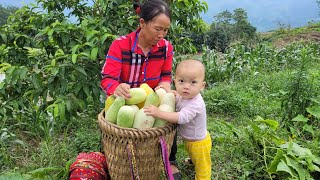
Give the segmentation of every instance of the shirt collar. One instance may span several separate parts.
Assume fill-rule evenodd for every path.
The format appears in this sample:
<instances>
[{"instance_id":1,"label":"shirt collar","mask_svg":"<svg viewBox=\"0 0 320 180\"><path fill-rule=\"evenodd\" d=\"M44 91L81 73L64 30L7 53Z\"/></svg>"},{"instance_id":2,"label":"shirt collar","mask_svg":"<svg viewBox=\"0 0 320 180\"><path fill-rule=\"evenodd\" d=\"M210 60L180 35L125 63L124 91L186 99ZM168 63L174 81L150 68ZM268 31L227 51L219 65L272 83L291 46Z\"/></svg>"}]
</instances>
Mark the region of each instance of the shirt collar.
<instances>
[{"instance_id":1,"label":"shirt collar","mask_svg":"<svg viewBox=\"0 0 320 180\"><path fill-rule=\"evenodd\" d=\"M133 32L129 34L129 36L131 39L131 51L135 53L136 54L143 54L142 50L138 45L138 36L140 32L141 28L139 27L138 29ZM154 52L158 51L160 44L159 44L162 40L157 43L157 44L152 46L151 52Z\"/></svg>"}]
</instances>

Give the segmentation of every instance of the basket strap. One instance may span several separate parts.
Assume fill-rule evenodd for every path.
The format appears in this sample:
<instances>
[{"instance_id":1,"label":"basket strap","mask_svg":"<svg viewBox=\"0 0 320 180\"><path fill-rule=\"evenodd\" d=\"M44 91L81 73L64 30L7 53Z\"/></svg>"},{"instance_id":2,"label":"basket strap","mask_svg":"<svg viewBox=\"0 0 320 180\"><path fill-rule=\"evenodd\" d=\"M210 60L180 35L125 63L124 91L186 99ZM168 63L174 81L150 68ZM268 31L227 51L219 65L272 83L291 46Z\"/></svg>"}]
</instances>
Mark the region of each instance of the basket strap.
<instances>
[{"instance_id":1,"label":"basket strap","mask_svg":"<svg viewBox=\"0 0 320 180\"><path fill-rule=\"evenodd\" d=\"M161 152L164 165L165 170L167 177L168 180L174 180L174 177L173 177L170 165L168 154L167 146L165 141L163 137L161 136L160 138Z\"/></svg>"},{"instance_id":2,"label":"basket strap","mask_svg":"<svg viewBox=\"0 0 320 180\"><path fill-rule=\"evenodd\" d=\"M140 180L140 179L137 166L135 156L133 145L132 141L130 140L129 140L127 145L126 148L127 151L130 164L130 168L132 177L133 180Z\"/></svg>"}]
</instances>

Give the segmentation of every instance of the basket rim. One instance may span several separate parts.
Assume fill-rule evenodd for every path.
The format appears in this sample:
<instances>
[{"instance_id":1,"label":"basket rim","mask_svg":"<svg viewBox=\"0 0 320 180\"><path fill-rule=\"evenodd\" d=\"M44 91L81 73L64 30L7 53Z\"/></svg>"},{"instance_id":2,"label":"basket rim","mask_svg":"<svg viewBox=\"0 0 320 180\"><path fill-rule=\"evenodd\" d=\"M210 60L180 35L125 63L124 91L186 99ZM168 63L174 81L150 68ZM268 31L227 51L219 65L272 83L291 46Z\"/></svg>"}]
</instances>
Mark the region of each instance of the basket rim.
<instances>
[{"instance_id":1,"label":"basket rim","mask_svg":"<svg viewBox=\"0 0 320 180\"><path fill-rule=\"evenodd\" d=\"M138 132L142 132L155 131L162 130L166 128L171 128L175 129L177 125L172 123L167 123L163 126L149 128L145 129L129 128L121 127L115 124L111 123L107 120L104 117L104 115L105 109L101 109L103 110L98 114L98 118L99 124L104 123L105 123L105 125L111 126L113 128L125 131Z\"/></svg>"}]
</instances>

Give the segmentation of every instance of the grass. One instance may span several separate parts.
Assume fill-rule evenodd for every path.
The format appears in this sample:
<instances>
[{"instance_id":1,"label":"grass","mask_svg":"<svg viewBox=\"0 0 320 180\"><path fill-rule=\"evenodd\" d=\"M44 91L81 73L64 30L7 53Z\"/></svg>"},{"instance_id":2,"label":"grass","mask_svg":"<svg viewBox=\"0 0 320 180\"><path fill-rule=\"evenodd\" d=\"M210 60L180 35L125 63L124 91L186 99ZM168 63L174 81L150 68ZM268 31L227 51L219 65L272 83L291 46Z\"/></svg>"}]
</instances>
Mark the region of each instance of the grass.
<instances>
[{"instance_id":1,"label":"grass","mask_svg":"<svg viewBox=\"0 0 320 180\"><path fill-rule=\"evenodd\" d=\"M310 23L309 25L302 27L290 29L291 28L280 28L274 31L269 32L265 33L260 33L262 40L271 42L277 47L282 47L289 43L297 41L308 41L306 40L318 42L320 38L320 25L319 21L314 23Z\"/></svg>"},{"instance_id":2,"label":"grass","mask_svg":"<svg viewBox=\"0 0 320 180\"><path fill-rule=\"evenodd\" d=\"M291 70L273 73L261 74L256 77L250 77L244 81L231 84L220 84L212 89L207 90L203 95L207 104L207 111L209 116L208 121L208 129L211 134L213 142L212 157L212 179L219 179L223 180L236 179L269 179L268 175L264 172L267 167L263 167L262 156L260 152L259 145L256 146L250 139L247 129L257 116L261 116L265 119L273 119L281 123L281 120L283 115L281 109L282 92L287 91L287 84L291 76ZM181 169L184 179L193 179L194 175L192 167L183 165L183 161L187 156L184 150L184 146L180 144L178 152L178 161L181 165ZM311 143L301 142L307 147L311 149L319 155L319 143L317 139ZM289 134L285 129L281 129L276 134L284 139L288 140ZM320 64L315 64L308 69L311 73L320 68ZM317 79L314 85L320 87L320 78L318 73Z\"/></svg>"},{"instance_id":3,"label":"grass","mask_svg":"<svg viewBox=\"0 0 320 180\"><path fill-rule=\"evenodd\" d=\"M290 93L290 82L294 73L300 68L296 67L276 72L260 72L246 77L238 81L218 83L210 89L205 90L203 95L207 105L208 121L208 130L212 136L213 146L211 157L212 163L212 179L266 179L288 177L281 174L273 177L269 176L266 170L275 155L276 147L274 141L275 137L287 141L293 139L319 156L319 134L316 130L314 136L307 135L302 133L303 127L293 123L292 126L283 126L282 119L285 113L281 106L286 94ZM59 124L48 124L50 119L44 114L39 114L37 121L27 120L22 116L6 117L5 122L0 123L0 179L67 179L69 167L79 152L100 151L100 132L97 121L98 108L91 107L83 113L79 113L68 121L63 121ZM320 76L319 71L320 65L318 60L307 66L308 80L313 83L314 102L320 102ZM194 167L183 164L183 160L188 156L180 139L178 146L178 152L177 157L184 180L194 179ZM274 120L280 123L281 128L274 130L269 130L266 126L262 126L255 121L258 115L264 120ZM293 134L288 129L295 129L301 134ZM319 126L311 126L317 130ZM58 130L50 131L58 126Z\"/></svg>"}]
</instances>

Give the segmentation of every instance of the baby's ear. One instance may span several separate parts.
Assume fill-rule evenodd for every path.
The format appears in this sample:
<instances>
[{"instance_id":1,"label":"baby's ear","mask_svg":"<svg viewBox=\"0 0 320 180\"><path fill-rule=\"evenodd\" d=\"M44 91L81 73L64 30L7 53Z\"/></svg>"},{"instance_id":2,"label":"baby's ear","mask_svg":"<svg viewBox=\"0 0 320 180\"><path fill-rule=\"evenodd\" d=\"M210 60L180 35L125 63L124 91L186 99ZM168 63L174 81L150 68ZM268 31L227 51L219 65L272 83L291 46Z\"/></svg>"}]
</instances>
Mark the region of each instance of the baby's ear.
<instances>
[{"instance_id":1,"label":"baby's ear","mask_svg":"<svg viewBox=\"0 0 320 180\"><path fill-rule=\"evenodd\" d=\"M203 86L201 90L205 90L204 89L206 86L206 82L203 82Z\"/></svg>"}]
</instances>

